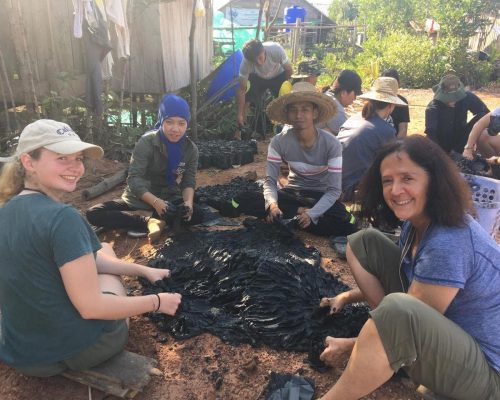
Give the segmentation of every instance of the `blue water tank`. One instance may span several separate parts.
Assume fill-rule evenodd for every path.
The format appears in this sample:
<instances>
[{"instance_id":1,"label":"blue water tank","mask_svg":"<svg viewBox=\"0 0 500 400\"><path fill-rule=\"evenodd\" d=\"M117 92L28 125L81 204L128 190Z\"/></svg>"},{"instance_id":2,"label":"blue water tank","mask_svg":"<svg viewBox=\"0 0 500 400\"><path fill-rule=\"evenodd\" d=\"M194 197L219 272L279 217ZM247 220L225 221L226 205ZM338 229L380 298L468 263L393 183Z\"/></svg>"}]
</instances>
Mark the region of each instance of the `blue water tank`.
<instances>
[{"instance_id":1,"label":"blue water tank","mask_svg":"<svg viewBox=\"0 0 500 400\"><path fill-rule=\"evenodd\" d=\"M298 6L292 6L290 7L285 8L284 13L284 23L287 24L295 24L296 20L300 18L302 22L305 22L306 12L305 8Z\"/></svg>"},{"instance_id":2,"label":"blue water tank","mask_svg":"<svg viewBox=\"0 0 500 400\"><path fill-rule=\"evenodd\" d=\"M243 53L239 48L235 53L230 56L226 60L220 67L207 91L207 100L211 97L235 78L239 76L239 68L243 58ZM227 101L236 95L237 86L234 86L224 91L218 98L219 101Z\"/></svg>"}]
</instances>

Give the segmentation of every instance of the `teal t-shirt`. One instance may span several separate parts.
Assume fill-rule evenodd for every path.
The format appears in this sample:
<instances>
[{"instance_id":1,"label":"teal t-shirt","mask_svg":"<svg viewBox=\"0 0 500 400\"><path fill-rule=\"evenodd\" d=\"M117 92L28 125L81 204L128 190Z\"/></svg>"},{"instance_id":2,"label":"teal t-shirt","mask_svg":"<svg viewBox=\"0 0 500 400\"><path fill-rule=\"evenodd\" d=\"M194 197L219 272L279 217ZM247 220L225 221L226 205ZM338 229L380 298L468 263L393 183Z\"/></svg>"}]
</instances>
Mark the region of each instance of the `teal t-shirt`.
<instances>
[{"instance_id":1,"label":"teal t-shirt","mask_svg":"<svg viewBox=\"0 0 500 400\"><path fill-rule=\"evenodd\" d=\"M7 364L16 367L22 367L47 364L64 360L78 353L96 341L109 321L83 319L70 301L63 284L59 269L65 264L86 254L93 253L100 249L100 242L88 224L74 207L56 202L44 195L39 193L14 197L0 209L0 359Z\"/></svg>"}]
</instances>

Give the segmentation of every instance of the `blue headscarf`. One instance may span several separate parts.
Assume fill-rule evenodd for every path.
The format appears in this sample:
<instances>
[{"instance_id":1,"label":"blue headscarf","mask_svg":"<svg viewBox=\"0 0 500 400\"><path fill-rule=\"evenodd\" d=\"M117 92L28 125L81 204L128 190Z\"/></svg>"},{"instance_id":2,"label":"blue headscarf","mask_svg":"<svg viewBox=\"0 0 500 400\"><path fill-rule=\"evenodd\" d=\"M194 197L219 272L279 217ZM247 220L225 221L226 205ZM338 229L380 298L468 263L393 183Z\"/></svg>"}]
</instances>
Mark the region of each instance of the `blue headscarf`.
<instances>
[{"instance_id":1,"label":"blue headscarf","mask_svg":"<svg viewBox=\"0 0 500 400\"><path fill-rule=\"evenodd\" d=\"M158 118L154 128L159 130L160 134L160 139L165 145L167 152L166 178L169 185L174 185L176 180L176 171L182 158L182 151L185 140L187 136L185 133L179 141L174 143L168 140L163 131L162 125L165 119L172 117L180 117L184 119L189 123L190 119L190 113L189 106L184 99L174 94L168 94L163 97L159 107Z\"/></svg>"}]
</instances>

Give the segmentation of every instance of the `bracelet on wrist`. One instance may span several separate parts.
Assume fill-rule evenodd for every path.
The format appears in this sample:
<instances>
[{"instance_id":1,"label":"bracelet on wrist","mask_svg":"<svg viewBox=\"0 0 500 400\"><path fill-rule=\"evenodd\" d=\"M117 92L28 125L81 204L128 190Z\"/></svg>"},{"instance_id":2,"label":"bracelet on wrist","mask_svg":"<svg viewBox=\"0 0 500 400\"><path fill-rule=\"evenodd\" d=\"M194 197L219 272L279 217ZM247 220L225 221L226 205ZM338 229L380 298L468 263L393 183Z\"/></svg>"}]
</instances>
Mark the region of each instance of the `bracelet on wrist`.
<instances>
[{"instance_id":1,"label":"bracelet on wrist","mask_svg":"<svg viewBox=\"0 0 500 400\"><path fill-rule=\"evenodd\" d=\"M473 150L473 146L466 146L465 145L464 150Z\"/></svg>"}]
</instances>

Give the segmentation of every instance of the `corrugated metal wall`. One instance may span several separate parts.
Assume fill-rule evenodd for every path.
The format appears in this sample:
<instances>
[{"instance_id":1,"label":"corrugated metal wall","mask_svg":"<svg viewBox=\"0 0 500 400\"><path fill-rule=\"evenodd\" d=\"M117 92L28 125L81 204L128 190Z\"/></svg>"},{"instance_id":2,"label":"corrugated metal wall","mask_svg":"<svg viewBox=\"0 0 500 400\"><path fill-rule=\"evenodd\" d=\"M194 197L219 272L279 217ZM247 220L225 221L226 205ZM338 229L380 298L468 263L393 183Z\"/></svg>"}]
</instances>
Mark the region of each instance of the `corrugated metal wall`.
<instances>
[{"instance_id":1,"label":"corrugated metal wall","mask_svg":"<svg viewBox=\"0 0 500 400\"><path fill-rule=\"evenodd\" d=\"M125 89L134 93L162 94L167 91L179 89L189 83L189 32L193 5L195 0L175 0L168 2L155 3L145 8L143 2L128 0L128 20L131 33L131 55L128 66L113 53L114 61L112 87L117 92L122 86L122 72L127 69ZM42 97L48 95L51 90L65 95L83 96L85 89L85 55L82 40L73 37L73 5L71 0L8 0L15 5L19 4L27 39L30 63L33 71L37 96ZM5 6L0 14L0 49L4 58L9 79L17 102L23 102L20 68L18 64L9 21L9 8ZM205 0L207 15L198 19L196 40L198 76L203 77L210 73L212 56L212 5L210 0Z\"/></svg>"}]
</instances>

